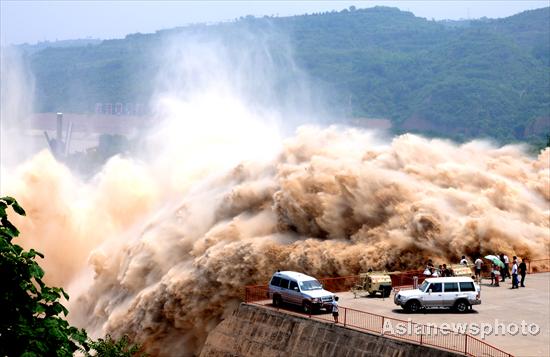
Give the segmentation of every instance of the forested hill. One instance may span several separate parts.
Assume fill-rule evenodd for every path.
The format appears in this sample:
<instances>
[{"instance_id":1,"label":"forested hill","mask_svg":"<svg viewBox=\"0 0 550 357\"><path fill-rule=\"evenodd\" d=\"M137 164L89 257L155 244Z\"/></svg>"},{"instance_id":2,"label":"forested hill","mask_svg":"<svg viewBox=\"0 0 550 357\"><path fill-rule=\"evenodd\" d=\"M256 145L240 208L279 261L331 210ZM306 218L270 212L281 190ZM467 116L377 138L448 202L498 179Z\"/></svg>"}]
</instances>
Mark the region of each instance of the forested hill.
<instances>
[{"instance_id":1,"label":"forested hill","mask_svg":"<svg viewBox=\"0 0 550 357\"><path fill-rule=\"evenodd\" d=\"M134 34L120 40L108 40L98 44L61 48L48 48L28 55L36 80L36 111L89 112L97 102L147 102L151 94L151 83L158 69L158 62L152 60L163 39L176 33L196 32L215 33L227 41L240 41L232 36L243 30L250 32L274 29L290 42L295 62L330 96L332 106L346 109L337 115L357 118L389 118L398 131L419 131L425 134L444 136L462 140L479 137L491 137L503 142L526 140L532 142L546 138L550 124L550 8L528 11L503 19L483 19L472 21L431 21L394 8L377 7L361 10L353 8L344 11L279 18L271 17L255 18L248 16L234 22L208 26L197 25L149 34Z\"/></svg>"}]
</instances>

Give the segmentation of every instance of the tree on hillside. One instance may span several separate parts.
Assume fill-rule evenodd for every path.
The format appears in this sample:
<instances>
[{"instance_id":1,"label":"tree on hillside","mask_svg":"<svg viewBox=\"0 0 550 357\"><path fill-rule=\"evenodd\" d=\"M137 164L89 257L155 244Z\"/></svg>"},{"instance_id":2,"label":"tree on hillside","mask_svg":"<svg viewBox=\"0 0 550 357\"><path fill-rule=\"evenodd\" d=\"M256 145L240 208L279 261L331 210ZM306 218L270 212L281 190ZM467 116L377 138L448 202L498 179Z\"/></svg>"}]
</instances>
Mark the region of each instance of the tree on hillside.
<instances>
[{"instance_id":1,"label":"tree on hillside","mask_svg":"<svg viewBox=\"0 0 550 357\"><path fill-rule=\"evenodd\" d=\"M243 52L255 54L252 69L270 72L271 84L242 81L242 90L261 103L267 98L270 106L281 102L283 108L292 103L301 108L300 95L305 85L312 90L311 94L335 120L347 116L351 119L384 118L391 120L393 129L447 137L461 141L476 138L493 138L503 143L526 141L538 145L547 133L536 125L526 138L524 129L539 118L546 118L550 110L550 93L548 89L548 69L550 65L550 29L548 22L550 7L529 11L502 19L486 19L462 21L431 21L395 8L381 7L357 9L352 6L347 10L289 17L243 18L235 22L212 25L195 25L148 34L133 34L122 40L107 40L96 45L59 48L37 48L28 55L29 70L36 78L36 112L93 112L97 103L147 103L154 96L155 88L151 84L166 68L159 59L165 42L182 43L195 36L209 42L222 44L223 62L238 69L243 61ZM293 75L296 67L304 74L305 82ZM266 66L262 66L264 55L268 53Z\"/></svg>"},{"instance_id":2,"label":"tree on hillside","mask_svg":"<svg viewBox=\"0 0 550 357\"><path fill-rule=\"evenodd\" d=\"M12 242L19 234L18 229L8 220L7 211L10 206L16 214L26 216L25 211L13 197L0 197L0 305L2 309L0 320L0 356L61 356L72 356L77 350L88 356L136 356L140 348L130 344L127 337L115 342L110 336L94 342L88 339L86 331L72 326L64 319L69 312L60 302L61 297L68 299L68 294L61 288L47 286L43 281L44 271L35 260L37 256L43 258L42 254L33 249L26 251L20 246Z\"/></svg>"}]
</instances>

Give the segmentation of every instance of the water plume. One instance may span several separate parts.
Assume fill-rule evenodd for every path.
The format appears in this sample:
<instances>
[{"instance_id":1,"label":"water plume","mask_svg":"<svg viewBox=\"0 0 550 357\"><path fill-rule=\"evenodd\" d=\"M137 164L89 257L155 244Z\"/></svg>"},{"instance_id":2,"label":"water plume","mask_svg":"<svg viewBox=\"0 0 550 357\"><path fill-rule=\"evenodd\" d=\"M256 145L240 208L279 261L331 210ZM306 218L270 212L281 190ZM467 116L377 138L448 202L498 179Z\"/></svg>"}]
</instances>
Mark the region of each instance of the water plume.
<instances>
[{"instance_id":1,"label":"water plume","mask_svg":"<svg viewBox=\"0 0 550 357\"><path fill-rule=\"evenodd\" d=\"M14 188L14 193L29 210L29 219L20 223L24 236L50 240L44 248L48 262L56 261L45 269L51 278L64 273L54 270L54 266L73 266L73 273L84 267L85 257L91 250L89 261L94 277L84 275L79 279L92 280L78 287L70 308L74 321L96 333L128 334L154 355L165 356L174 354L197 355L210 330L237 304L244 285L265 283L275 269L299 270L320 277L354 274L369 268L393 270L419 268L428 257L440 262L456 262L460 256L503 252L522 257L547 257L549 247L548 148L537 159L529 158L521 148L512 146L497 148L478 142L461 145L410 135L398 136L386 145L379 143L372 132L341 128L302 127L282 144L280 152L269 161L248 160L200 179L190 176L185 190L176 190L169 204L161 202L171 188L158 186L155 178L133 167L136 163L118 158L108 163L94 187L88 187L91 202L77 209L70 205L75 196L65 194L78 186L45 152L37 156L16 174L25 187ZM64 254L54 254L50 246L65 247ZM173 157L174 168L180 163Z\"/></svg>"},{"instance_id":2,"label":"water plume","mask_svg":"<svg viewBox=\"0 0 550 357\"><path fill-rule=\"evenodd\" d=\"M251 101L242 87L227 84L237 78L231 65L225 68L216 46L203 51L211 58L207 61L192 60L189 74L175 81L198 80L198 91L185 87L174 96L172 89L158 94L155 111L159 124L148 138L150 155L141 158L113 157L92 180L85 182L76 177L44 150L12 172L1 193L16 196L29 215L14 222L21 228L23 245L43 251L47 281L68 287L71 298L69 319L95 336L127 334L154 356L198 355L208 333L238 304L244 285L265 283L276 269L295 270L319 277L350 275L372 269L402 270L419 268L429 258L437 262L458 262L460 255L475 256L502 252L528 258L548 257L550 246L550 148L531 158L521 146L495 147L479 140L461 145L407 134L387 140L378 132L342 127L302 126L285 139L278 127L285 115ZM197 72L205 71L215 76L197 76ZM215 65L214 73L200 64ZM265 73L255 79L269 81Z\"/></svg>"},{"instance_id":3,"label":"water plume","mask_svg":"<svg viewBox=\"0 0 550 357\"><path fill-rule=\"evenodd\" d=\"M0 149L2 161L2 169L20 163L22 159L30 157L36 150L36 144L22 133L29 129L27 121L31 113L33 104L34 83L34 79L27 66L28 58L14 46L2 46L0 49L0 119Z\"/></svg>"}]
</instances>

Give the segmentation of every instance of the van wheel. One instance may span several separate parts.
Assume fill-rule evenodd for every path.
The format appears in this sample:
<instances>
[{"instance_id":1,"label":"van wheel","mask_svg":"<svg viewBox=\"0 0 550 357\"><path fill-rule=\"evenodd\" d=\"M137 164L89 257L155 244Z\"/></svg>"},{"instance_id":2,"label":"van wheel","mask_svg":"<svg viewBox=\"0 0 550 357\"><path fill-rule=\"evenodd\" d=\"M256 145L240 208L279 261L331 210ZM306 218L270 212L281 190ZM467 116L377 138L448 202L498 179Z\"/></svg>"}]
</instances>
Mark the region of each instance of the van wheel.
<instances>
[{"instance_id":1,"label":"van wheel","mask_svg":"<svg viewBox=\"0 0 550 357\"><path fill-rule=\"evenodd\" d=\"M304 313L309 314L313 313L312 312L312 308L310 303L306 301L304 301L303 305L303 309Z\"/></svg>"},{"instance_id":2,"label":"van wheel","mask_svg":"<svg viewBox=\"0 0 550 357\"><path fill-rule=\"evenodd\" d=\"M418 301L414 300L406 303L405 308L405 310L409 312L414 313L418 312L420 309L420 305Z\"/></svg>"},{"instance_id":3,"label":"van wheel","mask_svg":"<svg viewBox=\"0 0 550 357\"><path fill-rule=\"evenodd\" d=\"M282 305L282 301L280 296L278 295L274 295L273 298L273 306L276 307L280 307Z\"/></svg>"},{"instance_id":4,"label":"van wheel","mask_svg":"<svg viewBox=\"0 0 550 357\"><path fill-rule=\"evenodd\" d=\"M460 300L455 303L455 310L460 313L463 313L467 311L469 307L469 304L464 300Z\"/></svg>"}]
</instances>

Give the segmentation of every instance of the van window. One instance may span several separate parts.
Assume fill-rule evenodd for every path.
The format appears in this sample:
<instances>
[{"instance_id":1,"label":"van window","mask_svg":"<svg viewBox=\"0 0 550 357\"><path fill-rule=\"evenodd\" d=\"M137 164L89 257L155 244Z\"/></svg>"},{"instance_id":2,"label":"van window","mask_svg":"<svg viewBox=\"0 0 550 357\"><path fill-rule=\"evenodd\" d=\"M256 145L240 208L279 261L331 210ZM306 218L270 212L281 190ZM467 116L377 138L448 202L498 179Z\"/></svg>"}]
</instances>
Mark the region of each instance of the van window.
<instances>
[{"instance_id":1,"label":"van window","mask_svg":"<svg viewBox=\"0 0 550 357\"><path fill-rule=\"evenodd\" d=\"M302 291L306 291L322 289L322 285L316 280L311 280L309 281L301 281L300 284L300 288Z\"/></svg>"},{"instance_id":2,"label":"van window","mask_svg":"<svg viewBox=\"0 0 550 357\"><path fill-rule=\"evenodd\" d=\"M463 292L470 292L468 291L474 292L476 291L473 282L460 282L460 290Z\"/></svg>"},{"instance_id":3,"label":"van window","mask_svg":"<svg viewBox=\"0 0 550 357\"><path fill-rule=\"evenodd\" d=\"M437 293L443 292L442 291L442 283L432 283L429 288L430 289L432 289L432 292Z\"/></svg>"},{"instance_id":4,"label":"van window","mask_svg":"<svg viewBox=\"0 0 550 357\"><path fill-rule=\"evenodd\" d=\"M289 282L289 280L282 278L281 277L280 286L282 288L288 288Z\"/></svg>"},{"instance_id":5,"label":"van window","mask_svg":"<svg viewBox=\"0 0 550 357\"><path fill-rule=\"evenodd\" d=\"M447 292L458 292L458 283L450 282L448 283L444 283L444 291Z\"/></svg>"},{"instance_id":6,"label":"van window","mask_svg":"<svg viewBox=\"0 0 550 357\"><path fill-rule=\"evenodd\" d=\"M290 287L288 287L292 290L295 290L293 289L298 287L298 284L294 281L290 281Z\"/></svg>"},{"instance_id":7,"label":"van window","mask_svg":"<svg viewBox=\"0 0 550 357\"><path fill-rule=\"evenodd\" d=\"M423 292L427 292L427 288L429 284L429 282L428 281L424 281L420 287L418 288Z\"/></svg>"},{"instance_id":8,"label":"van window","mask_svg":"<svg viewBox=\"0 0 550 357\"><path fill-rule=\"evenodd\" d=\"M280 282L280 277L274 276L271 281L270 284L271 285L275 286L279 286Z\"/></svg>"}]
</instances>

